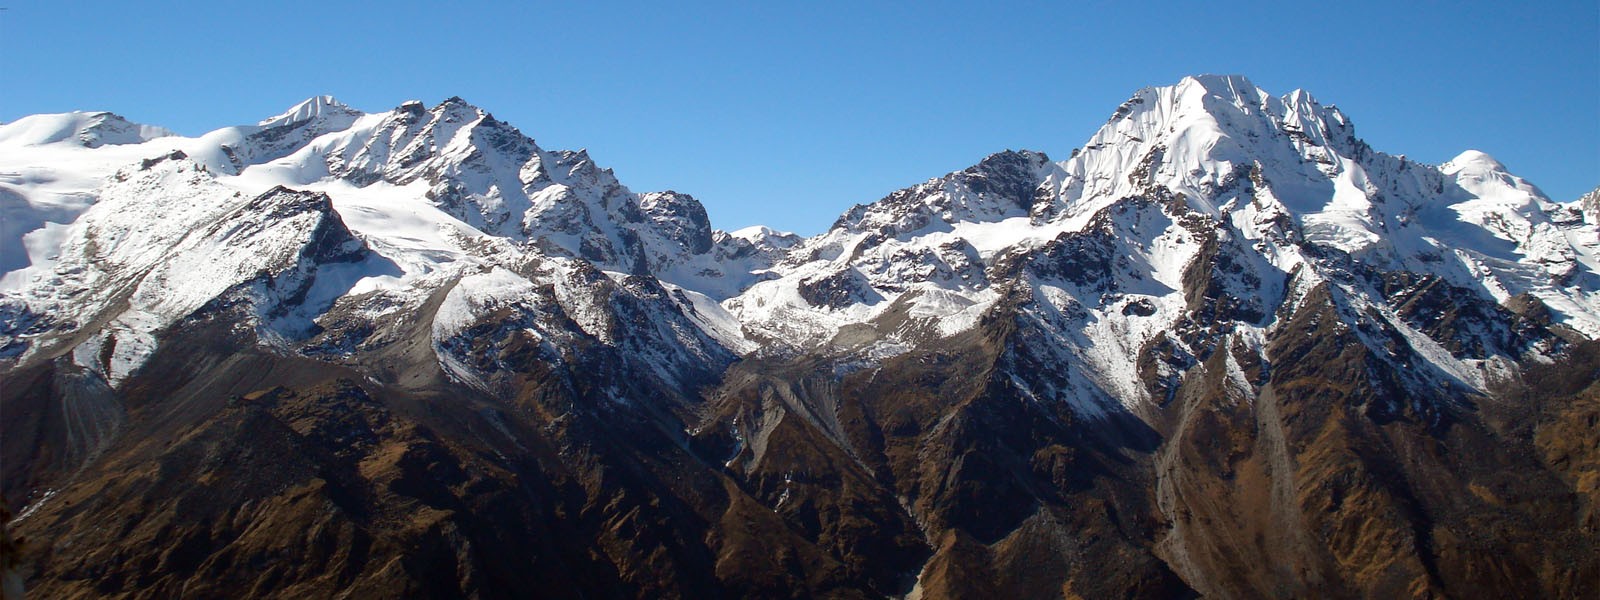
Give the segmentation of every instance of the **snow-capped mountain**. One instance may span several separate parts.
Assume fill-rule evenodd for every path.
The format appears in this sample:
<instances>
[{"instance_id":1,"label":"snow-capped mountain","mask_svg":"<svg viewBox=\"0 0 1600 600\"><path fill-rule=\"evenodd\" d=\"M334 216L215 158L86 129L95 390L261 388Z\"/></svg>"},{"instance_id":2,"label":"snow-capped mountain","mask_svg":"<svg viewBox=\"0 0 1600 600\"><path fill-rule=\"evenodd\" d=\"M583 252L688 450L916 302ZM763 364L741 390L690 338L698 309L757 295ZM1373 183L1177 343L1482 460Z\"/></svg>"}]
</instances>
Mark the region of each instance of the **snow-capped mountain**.
<instances>
[{"instance_id":1,"label":"snow-capped mountain","mask_svg":"<svg viewBox=\"0 0 1600 600\"><path fill-rule=\"evenodd\" d=\"M366 115L320 96L258 125L228 128L196 138L163 137L99 160L86 159L74 142L87 134L9 135L21 175L5 189L17 213L34 216L39 228L17 235L31 262L6 274L7 339L5 353L26 363L59 339L78 344L83 322L105 322L103 336L121 337L118 364L135 369L155 346L152 334L254 281L290 269L306 280L286 296L295 306L261 306L269 342L289 349L325 327L313 321L336 308L349 327L354 313L378 320L402 305L412 310L442 286L472 286L477 272L570 258L593 273L652 275L680 292L660 300L670 306L702 304L703 312L687 311L703 323L678 332L689 339L730 329L714 301L678 286L685 283L722 295L770 261L771 253L749 249L771 243L712 232L703 208L690 196L673 192L633 194L581 152L548 152L508 125L454 97L429 110L414 101L389 112ZM321 210L364 254L318 261L321 242L281 222L285 217L268 199L288 192L321 197ZM593 275L574 279L582 291L557 292L574 302L593 295ZM240 244L238 227L260 228L260 248ZM272 263L271 255L303 255L313 262L296 265ZM602 315L577 321L605 337ZM54 119L64 127L83 127L78 119ZM195 260L183 260L185 247L196 248ZM148 155L115 169L116 160ZM681 345L676 339L660 347L667 353ZM572 305L568 311L591 312L597 309ZM86 190L88 180L101 180L100 188ZM726 352L719 344L698 352ZM62 196L79 200L62 209Z\"/></svg>"},{"instance_id":2,"label":"snow-capped mountain","mask_svg":"<svg viewBox=\"0 0 1600 600\"><path fill-rule=\"evenodd\" d=\"M1425 165L1373 151L1355 137L1347 117L1299 90L1276 99L1240 77L1189 77L1176 86L1143 90L1121 106L1084 148L1059 164L1031 151L998 153L975 166L851 209L827 232L804 242L772 271L782 274L724 303L753 331L771 340L818 345L838 331L862 345L859 323L879 331L866 353L882 357L970 327L997 304L1020 293L1050 316L1044 330L1064 330L1049 344L1100 393L1084 407L1110 402L1136 407L1149 399L1129 359L1156 340L1203 325L1237 329L1256 345L1319 284L1333 286L1345 311L1382 314L1378 324L1406 336L1421 362L1481 392L1497 362L1551 349L1513 336L1504 321L1473 323L1472 340L1438 338L1407 318L1377 276L1400 271L1456 290L1471 302L1494 306L1524 296L1549 308L1554 322L1587 340L1600 334L1600 237L1575 203L1558 204L1481 152L1469 151L1440 167ZM1213 337L1171 342L1186 356L1209 355ZM1195 323L1205 298L1225 306L1204 308L1212 324ZM1397 367L1419 359L1397 354Z\"/></svg>"},{"instance_id":3,"label":"snow-capped mountain","mask_svg":"<svg viewBox=\"0 0 1600 600\"><path fill-rule=\"evenodd\" d=\"M1569 442L1593 432L1594 368L1600 353L1600 225L1594 196L1558 203L1481 151L1433 166L1372 150L1345 114L1299 90L1275 97L1239 76L1206 76L1139 91L1065 161L1012 150L849 210L827 231L807 239L761 227L718 232L694 197L674 191L635 193L583 151L551 150L461 98L368 114L319 96L268 119L188 138L102 112L31 116L0 127L0 400L4 400L6 501L21 508L21 526L48 547L37 583L62 595L112 593L135 580L149 590L243 589L440 595L503 594L541 577L589 595L981 595L1385 595L1538 588L1556 596L1581 588L1594 565L1594 449ZM98 521L132 518L114 559L81 554ZM1528 535L1566 540L1568 549L1538 558L1510 551ZM261 571L266 556L324 556L290 575ZM265 534L297 527L332 532L338 543Z\"/></svg>"}]
</instances>

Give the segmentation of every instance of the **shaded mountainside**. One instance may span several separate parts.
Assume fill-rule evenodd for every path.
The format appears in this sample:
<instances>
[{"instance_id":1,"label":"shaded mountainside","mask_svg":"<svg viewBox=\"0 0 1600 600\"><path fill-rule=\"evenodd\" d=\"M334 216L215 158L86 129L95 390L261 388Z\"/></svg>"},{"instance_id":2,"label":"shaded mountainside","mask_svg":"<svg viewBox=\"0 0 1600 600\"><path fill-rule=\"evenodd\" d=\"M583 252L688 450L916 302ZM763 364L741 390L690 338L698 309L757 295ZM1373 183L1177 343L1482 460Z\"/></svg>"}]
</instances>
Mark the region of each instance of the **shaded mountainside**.
<instances>
[{"instance_id":1,"label":"shaded mountainside","mask_svg":"<svg viewBox=\"0 0 1600 600\"><path fill-rule=\"evenodd\" d=\"M1033 151L1008 151L846 212L829 231L807 239L762 228L716 232L699 202L680 192L633 193L583 152L550 151L460 98L368 115L321 96L263 122L186 139L102 113L31 117L0 128L0 161L51 176L0 181L23 232L0 243L28 250L0 280L0 492L12 512L0 568L19 562L35 597L1148 598L1586 597L1600 582L1600 237L1590 198L1558 204L1481 152L1433 167L1371 150L1342 113L1300 91L1274 98L1240 77L1204 76L1136 93L1083 148L1061 163Z\"/></svg>"}]
</instances>

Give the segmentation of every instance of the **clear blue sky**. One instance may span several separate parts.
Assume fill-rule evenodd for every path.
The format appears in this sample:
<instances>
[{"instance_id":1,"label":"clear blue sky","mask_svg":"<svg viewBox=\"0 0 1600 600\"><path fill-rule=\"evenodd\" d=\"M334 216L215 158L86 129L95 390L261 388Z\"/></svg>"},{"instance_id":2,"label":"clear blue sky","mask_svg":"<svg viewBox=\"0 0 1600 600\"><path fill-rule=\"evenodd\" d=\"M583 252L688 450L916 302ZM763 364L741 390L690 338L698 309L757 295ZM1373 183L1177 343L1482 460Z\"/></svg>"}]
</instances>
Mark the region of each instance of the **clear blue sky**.
<instances>
[{"instance_id":1,"label":"clear blue sky","mask_svg":"<svg viewBox=\"0 0 1600 600\"><path fill-rule=\"evenodd\" d=\"M996 150L1029 147L1064 160L1135 90L1197 73L1241 73L1275 94L1301 87L1350 114L1360 135L1377 149L1437 164L1470 147L1488 152L1562 201L1600 185L1600 1L1227 3L931 2L730 2L726 3L606 2L218 2L0 0L0 101L0 121L45 111L106 110L192 135L226 125L254 123L312 95L328 93L359 109L381 112L412 98L432 103L457 94L514 124L548 148L586 148L636 192L672 188L701 198L718 227L729 229L760 223L808 234L825 229L846 207L973 163Z\"/></svg>"}]
</instances>

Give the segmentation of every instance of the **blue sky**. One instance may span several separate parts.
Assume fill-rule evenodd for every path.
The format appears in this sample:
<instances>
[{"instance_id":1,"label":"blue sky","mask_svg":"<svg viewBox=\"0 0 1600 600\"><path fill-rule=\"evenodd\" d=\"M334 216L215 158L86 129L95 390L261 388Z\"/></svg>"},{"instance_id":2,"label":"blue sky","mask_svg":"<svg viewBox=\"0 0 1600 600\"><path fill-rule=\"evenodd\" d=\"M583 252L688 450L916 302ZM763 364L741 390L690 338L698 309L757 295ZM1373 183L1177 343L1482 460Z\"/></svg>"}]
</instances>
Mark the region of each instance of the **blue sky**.
<instances>
[{"instance_id":1,"label":"blue sky","mask_svg":"<svg viewBox=\"0 0 1600 600\"><path fill-rule=\"evenodd\" d=\"M984 3L742 2L715 3L511 2L100 2L10 0L0 15L0 121L45 111L106 110L192 135L226 125L253 123L312 95L332 94L358 109L381 112L412 98L432 103L457 94L514 124L548 148L585 148L637 192L674 188L704 201L716 226L728 229L759 223L808 234L825 229L842 211L1012 147L1035 149L1064 160L1138 87L1170 84L1191 73L1240 73L1277 95L1299 87L1344 110L1374 148L1437 164L1468 148L1484 150L1561 201L1600 185L1600 4L1592 0L1537 2L1231 2L1210 6L1195 2L988 2Z\"/></svg>"}]
</instances>

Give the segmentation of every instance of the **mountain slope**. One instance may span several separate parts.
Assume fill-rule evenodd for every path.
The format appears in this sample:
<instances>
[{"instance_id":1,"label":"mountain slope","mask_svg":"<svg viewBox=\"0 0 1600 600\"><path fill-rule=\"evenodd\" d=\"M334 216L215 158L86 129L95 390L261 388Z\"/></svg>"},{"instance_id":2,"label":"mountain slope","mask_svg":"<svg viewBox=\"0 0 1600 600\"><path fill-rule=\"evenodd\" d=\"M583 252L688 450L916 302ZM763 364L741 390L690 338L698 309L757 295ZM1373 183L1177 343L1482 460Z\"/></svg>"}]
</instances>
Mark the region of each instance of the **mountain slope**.
<instances>
[{"instance_id":1,"label":"mountain slope","mask_svg":"<svg viewBox=\"0 0 1600 600\"><path fill-rule=\"evenodd\" d=\"M461 98L367 115L321 96L264 121L185 139L150 130L90 145L81 116L37 117L0 127L0 196L8 216L0 300L0 410L6 425L0 473L34 570L28 585L53 596L210 594L477 597L843 596L988 597L1576 596L1600 583L1592 444L1600 330L1600 234L1589 199L1560 204L1479 151L1433 167L1370 149L1344 114L1299 90L1277 98L1238 76L1200 76L1138 92L1066 161L1014 150L848 210L827 232L805 239L763 228L714 232L701 204L681 192L632 193L584 152L551 151ZM124 535L90 545L108 525Z\"/></svg>"}]
</instances>

